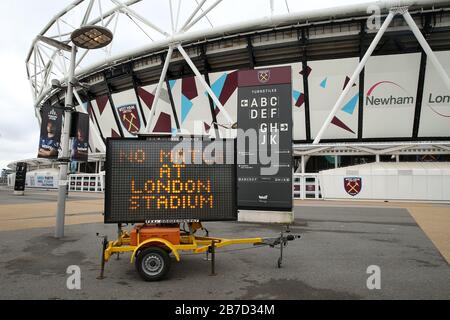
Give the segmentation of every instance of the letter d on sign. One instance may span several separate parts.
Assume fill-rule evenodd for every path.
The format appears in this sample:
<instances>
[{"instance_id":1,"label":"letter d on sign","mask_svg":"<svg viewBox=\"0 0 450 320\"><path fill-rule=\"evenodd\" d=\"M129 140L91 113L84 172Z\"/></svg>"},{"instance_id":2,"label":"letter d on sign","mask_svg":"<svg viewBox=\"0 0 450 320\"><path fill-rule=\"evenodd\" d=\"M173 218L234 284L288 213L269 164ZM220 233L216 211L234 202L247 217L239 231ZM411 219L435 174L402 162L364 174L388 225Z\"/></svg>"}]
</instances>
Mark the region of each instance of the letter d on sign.
<instances>
[{"instance_id":1,"label":"letter d on sign","mask_svg":"<svg viewBox=\"0 0 450 320\"><path fill-rule=\"evenodd\" d=\"M370 290L380 290L381 288L381 270L379 266L373 265L368 267L366 273L370 275L367 280L367 288Z\"/></svg>"},{"instance_id":2,"label":"letter d on sign","mask_svg":"<svg viewBox=\"0 0 450 320\"><path fill-rule=\"evenodd\" d=\"M69 266L66 272L69 276L70 275L67 280L66 285L69 290L81 290L81 270L79 266Z\"/></svg>"}]
</instances>

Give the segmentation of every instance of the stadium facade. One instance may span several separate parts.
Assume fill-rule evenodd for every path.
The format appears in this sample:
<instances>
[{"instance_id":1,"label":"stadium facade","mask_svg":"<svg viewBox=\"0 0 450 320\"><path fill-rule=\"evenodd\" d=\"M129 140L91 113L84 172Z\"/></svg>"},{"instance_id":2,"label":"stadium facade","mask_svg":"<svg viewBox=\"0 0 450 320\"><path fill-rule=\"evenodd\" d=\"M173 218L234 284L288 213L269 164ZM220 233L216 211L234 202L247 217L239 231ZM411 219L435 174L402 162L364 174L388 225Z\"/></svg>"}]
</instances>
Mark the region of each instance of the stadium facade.
<instances>
[{"instance_id":1,"label":"stadium facade","mask_svg":"<svg viewBox=\"0 0 450 320\"><path fill-rule=\"evenodd\" d=\"M154 133L192 133L218 137L232 137L236 134L229 127L228 115L237 123L237 70L250 69L262 69L274 66L290 66L292 70L293 139L296 169L303 187L307 191L308 174L315 174L322 170L374 162L399 162L450 161L450 93L402 17L396 16L383 37L325 133L320 145L312 144L323 124L378 31L368 24L368 8L375 6L381 10L381 23L393 6L405 5L448 74L450 74L450 1L380 1L361 5L343 6L331 9L282 14L204 30L182 32L115 56L100 59L86 68L77 68L77 80L85 86L76 92L77 111L89 113L91 136L90 143L91 163L78 165L77 172L96 174L102 171L105 149L105 139L109 137L133 137L148 126ZM40 119L39 110L45 105L57 106L64 101L65 90L51 87L52 71L57 73L59 52L43 54L43 48L36 39L27 59L27 69L35 100L36 116ZM229 115L218 108L179 51L175 47L153 121L149 122L158 85L169 47L175 44L181 44ZM89 23L110 23L116 14L126 13L141 23L148 22L132 8L141 1L128 1L113 8L96 18L92 17ZM76 1L52 20L39 35L48 35L68 12L82 5L83 1ZM52 164L39 162L39 168L48 168ZM317 181L308 190L318 192ZM132 113L132 119L124 117L125 112Z\"/></svg>"}]
</instances>

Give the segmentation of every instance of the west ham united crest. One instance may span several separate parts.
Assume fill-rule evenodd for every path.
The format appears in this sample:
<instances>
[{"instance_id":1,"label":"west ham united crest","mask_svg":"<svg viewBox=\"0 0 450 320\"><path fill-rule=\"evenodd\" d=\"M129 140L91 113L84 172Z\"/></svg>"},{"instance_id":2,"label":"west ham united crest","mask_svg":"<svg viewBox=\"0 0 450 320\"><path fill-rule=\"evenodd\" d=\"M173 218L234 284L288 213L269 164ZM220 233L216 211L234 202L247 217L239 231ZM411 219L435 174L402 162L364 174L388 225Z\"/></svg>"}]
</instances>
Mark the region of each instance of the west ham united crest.
<instances>
[{"instance_id":1,"label":"west ham united crest","mask_svg":"<svg viewBox=\"0 0 450 320\"><path fill-rule=\"evenodd\" d=\"M138 133L140 130L141 123L136 105L124 105L126 106L119 107L118 110L119 116L123 126L129 133L134 135Z\"/></svg>"},{"instance_id":2,"label":"west ham united crest","mask_svg":"<svg viewBox=\"0 0 450 320\"><path fill-rule=\"evenodd\" d=\"M264 71L259 71L258 74L258 78L259 82L264 83L266 83L270 81L270 70L266 70Z\"/></svg>"},{"instance_id":3,"label":"west ham united crest","mask_svg":"<svg viewBox=\"0 0 450 320\"><path fill-rule=\"evenodd\" d=\"M360 178L354 177L350 177L348 178L344 178L344 186L347 193L353 197L357 195L361 192L362 188L362 179Z\"/></svg>"}]
</instances>

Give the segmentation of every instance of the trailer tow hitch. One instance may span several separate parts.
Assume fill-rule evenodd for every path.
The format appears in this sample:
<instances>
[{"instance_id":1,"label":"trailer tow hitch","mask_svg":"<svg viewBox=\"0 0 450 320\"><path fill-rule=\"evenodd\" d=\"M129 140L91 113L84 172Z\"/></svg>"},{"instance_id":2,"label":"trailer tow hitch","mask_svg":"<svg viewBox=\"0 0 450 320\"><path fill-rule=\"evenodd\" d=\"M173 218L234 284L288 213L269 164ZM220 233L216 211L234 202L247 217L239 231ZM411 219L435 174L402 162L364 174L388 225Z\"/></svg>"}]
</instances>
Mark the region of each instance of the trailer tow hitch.
<instances>
[{"instance_id":1,"label":"trailer tow hitch","mask_svg":"<svg viewBox=\"0 0 450 320\"><path fill-rule=\"evenodd\" d=\"M297 239L301 239L301 235L296 235L290 234L290 230L289 229L285 232L281 231L280 237L274 238L267 238L263 239L262 243L257 245L267 245L271 247L272 248L279 246L280 252L280 256L277 262L277 264L278 268L282 268L283 258L283 252L285 247L287 247L288 243Z\"/></svg>"}]
</instances>

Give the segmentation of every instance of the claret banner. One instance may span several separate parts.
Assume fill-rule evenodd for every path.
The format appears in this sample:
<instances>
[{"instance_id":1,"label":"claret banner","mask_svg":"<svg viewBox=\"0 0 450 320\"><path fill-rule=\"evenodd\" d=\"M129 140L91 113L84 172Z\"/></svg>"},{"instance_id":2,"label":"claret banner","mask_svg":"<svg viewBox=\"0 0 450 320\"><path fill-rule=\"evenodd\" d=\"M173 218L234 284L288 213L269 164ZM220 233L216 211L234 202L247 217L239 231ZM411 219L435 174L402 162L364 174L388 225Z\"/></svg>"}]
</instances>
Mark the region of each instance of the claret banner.
<instances>
[{"instance_id":1,"label":"claret banner","mask_svg":"<svg viewBox=\"0 0 450 320\"><path fill-rule=\"evenodd\" d=\"M106 189L105 200L105 223L174 223L182 221L225 221L237 219L236 168L234 154L235 140L218 140L214 141L197 139L187 139L153 138L148 140L124 139L108 139L107 146Z\"/></svg>"},{"instance_id":2,"label":"claret banner","mask_svg":"<svg viewBox=\"0 0 450 320\"><path fill-rule=\"evenodd\" d=\"M58 107L44 106L42 109L42 118L40 139L38 155L38 158L54 159L58 159L61 138L63 115L63 111L62 107Z\"/></svg>"},{"instance_id":3,"label":"claret banner","mask_svg":"<svg viewBox=\"0 0 450 320\"><path fill-rule=\"evenodd\" d=\"M71 135L72 136L71 151L71 160L78 162L87 162L89 153L89 115L84 113L74 113L72 120L73 120L72 127L73 131Z\"/></svg>"}]
</instances>

